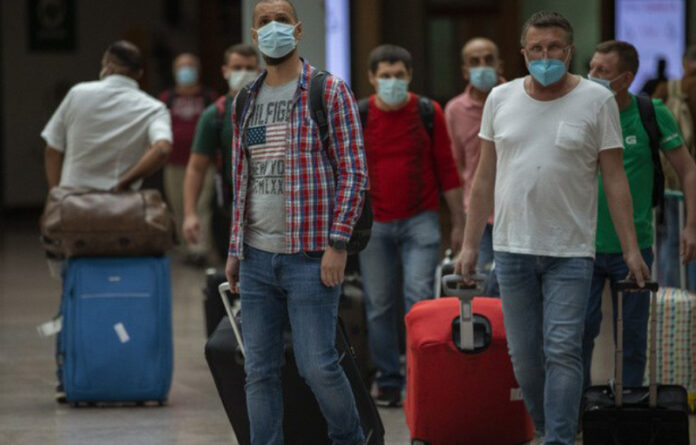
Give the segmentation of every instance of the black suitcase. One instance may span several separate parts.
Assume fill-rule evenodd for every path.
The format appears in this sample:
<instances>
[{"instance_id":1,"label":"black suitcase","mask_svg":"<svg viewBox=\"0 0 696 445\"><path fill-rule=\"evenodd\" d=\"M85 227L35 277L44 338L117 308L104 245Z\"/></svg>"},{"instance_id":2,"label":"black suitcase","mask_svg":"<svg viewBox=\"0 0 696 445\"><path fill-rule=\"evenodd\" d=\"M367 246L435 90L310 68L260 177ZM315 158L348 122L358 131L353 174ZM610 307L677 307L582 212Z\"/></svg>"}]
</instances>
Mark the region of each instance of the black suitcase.
<instances>
[{"instance_id":1,"label":"black suitcase","mask_svg":"<svg viewBox=\"0 0 696 445\"><path fill-rule=\"evenodd\" d=\"M638 290L636 283L631 281L620 281L616 287L618 292L617 305L617 322L615 362L615 384L592 386L584 392L582 405L583 445L689 445L689 426L687 396L686 388L676 385L658 385L656 381L656 293L659 285L655 282L647 282L645 287L652 292L652 304L649 364L650 387L623 387L623 314L622 301L624 292Z\"/></svg>"},{"instance_id":2,"label":"black suitcase","mask_svg":"<svg viewBox=\"0 0 696 445\"><path fill-rule=\"evenodd\" d=\"M339 313L347 334L349 342L353 349L358 369L368 390L372 387L377 370L370 356L367 327L367 319L364 299L365 299L359 274L351 274L346 276L342 287L342 291L339 304Z\"/></svg>"},{"instance_id":3,"label":"black suitcase","mask_svg":"<svg viewBox=\"0 0 696 445\"><path fill-rule=\"evenodd\" d=\"M219 295L218 290L219 285L226 281L225 272L220 272L213 268L206 269L206 282L205 286L202 290L204 298L203 302L206 330L206 336L210 337L219 324L222 319L226 314L225 309Z\"/></svg>"},{"instance_id":4,"label":"black suitcase","mask_svg":"<svg viewBox=\"0 0 696 445\"><path fill-rule=\"evenodd\" d=\"M250 444L249 422L247 412L244 386L245 380L243 350L238 341L241 336L239 320L233 325L226 315L206 343L205 352L207 361L226 412L240 445ZM284 409L284 431L285 443L289 445L330 445L326 423L313 394L311 390L298 373L291 347L292 343L289 334L285 339L285 364L282 370ZM380 416L368 391L364 384L340 317L337 324L337 349L340 355L340 362L352 387L366 440L365 445L384 445L384 429ZM235 313L228 302L228 313Z\"/></svg>"}]
</instances>

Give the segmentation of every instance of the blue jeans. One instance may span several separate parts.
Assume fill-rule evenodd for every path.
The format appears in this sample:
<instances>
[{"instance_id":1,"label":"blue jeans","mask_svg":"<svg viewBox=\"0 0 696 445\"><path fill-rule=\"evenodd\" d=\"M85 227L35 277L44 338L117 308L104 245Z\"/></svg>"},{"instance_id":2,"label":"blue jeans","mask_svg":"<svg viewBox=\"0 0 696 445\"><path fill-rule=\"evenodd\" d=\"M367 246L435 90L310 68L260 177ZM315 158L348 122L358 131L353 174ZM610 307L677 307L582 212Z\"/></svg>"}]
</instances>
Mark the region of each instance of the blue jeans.
<instances>
[{"instance_id":1,"label":"blue jeans","mask_svg":"<svg viewBox=\"0 0 696 445\"><path fill-rule=\"evenodd\" d=\"M479 245L477 269L487 277L484 287L483 295L491 297L500 297L500 292L495 268L491 269L494 263L493 240L493 225L487 223L481 239Z\"/></svg>"},{"instance_id":2,"label":"blue jeans","mask_svg":"<svg viewBox=\"0 0 696 445\"><path fill-rule=\"evenodd\" d=\"M592 258L564 258L518 254L496 251L495 258L509 351L515 375L522 390L525 403L534 423L535 429L546 438L544 444L574 444L582 387L582 342L587 302L592 274Z\"/></svg>"},{"instance_id":3,"label":"blue jeans","mask_svg":"<svg viewBox=\"0 0 696 445\"><path fill-rule=\"evenodd\" d=\"M489 271L494 261L493 242L493 226L490 224L486 224L483 234L479 243L478 254L477 268L482 271Z\"/></svg>"},{"instance_id":4,"label":"blue jeans","mask_svg":"<svg viewBox=\"0 0 696 445\"><path fill-rule=\"evenodd\" d=\"M656 226L656 235L658 239L657 245L658 281L661 287L680 287L680 260L679 250L681 233L680 233L678 212L679 206L679 201L677 197L665 196L664 220L664 224ZM687 288L696 293L696 260L687 265Z\"/></svg>"},{"instance_id":5,"label":"blue jeans","mask_svg":"<svg viewBox=\"0 0 696 445\"><path fill-rule=\"evenodd\" d=\"M597 254L594 263L592 280L585 324L585 332L583 341L584 387L586 388L591 385L590 370L595 338L599 335L602 317L601 306L602 293L606 280L610 282L614 314L613 318L614 336L616 335L616 310L617 294L614 290L614 284L618 281L626 278L628 270L621 253L617 254ZM626 386L642 386L646 362L647 329L650 303L650 292L645 292L626 294L623 301L624 345L623 343L624 356L623 379ZM641 251L644 260L648 266L652 266L653 256L652 249L648 248Z\"/></svg>"},{"instance_id":6,"label":"blue jeans","mask_svg":"<svg viewBox=\"0 0 696 445\"><path fill-rule=\"evenodd\" d=\"M399 287L396 282L399 272L397 268L399 263L403 265L403 290L405 313L409 311L412 305L419 301L433 298L435 271L439 260L440 244L439 220L436 212L426 211L409 218L386 223L373 222L371 238L367 246L360 254L360 267L366 299L369 345L372 358L379 371L376 381L378 387L403 387L404 381L399 358L399 347L396 304Z\"/></svg>"},{"instance_id":7,"label":"blue jeans","mask_svg":"<svg viewBox=\"0 0 696 445\"><path fill-rule=\"evenodd\" d=\"M240 287L242 310L242 332L245 343L246 398L250 424L252 445L283 445L283 395L281 377L284 353L283 333L289 321L292 332L293 347L299 373L311 388L328 425L329 436L334 444L347 445L362 443L364 438L351 387L338 361L339 357L335 345L336 325L340 287L326 288L320 281L321 252L290 254L273 254L245 245L245 257L240 266Z\"/></svg>"}]
</instances>

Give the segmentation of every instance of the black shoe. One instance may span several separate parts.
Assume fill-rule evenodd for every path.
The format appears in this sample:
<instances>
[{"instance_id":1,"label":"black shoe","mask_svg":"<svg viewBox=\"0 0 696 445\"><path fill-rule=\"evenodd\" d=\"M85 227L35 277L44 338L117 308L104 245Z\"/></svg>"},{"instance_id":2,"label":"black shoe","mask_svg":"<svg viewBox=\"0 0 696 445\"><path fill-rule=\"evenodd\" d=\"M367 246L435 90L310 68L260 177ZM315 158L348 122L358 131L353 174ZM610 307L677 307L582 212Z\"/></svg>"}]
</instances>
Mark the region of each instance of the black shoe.
<instances>
[{"instance_id":1,"label":"black shoe","mask_svg":"<svg viewBox=\"0 0 696 445\"><path fill-rule=\"evenodd\" d=\"M383 407L397 407L401 406L401 388L397 387L392 387L388 386L378 388L378 392L377 396L375 400L376 405Z\"/></svg>"}]
</instances>

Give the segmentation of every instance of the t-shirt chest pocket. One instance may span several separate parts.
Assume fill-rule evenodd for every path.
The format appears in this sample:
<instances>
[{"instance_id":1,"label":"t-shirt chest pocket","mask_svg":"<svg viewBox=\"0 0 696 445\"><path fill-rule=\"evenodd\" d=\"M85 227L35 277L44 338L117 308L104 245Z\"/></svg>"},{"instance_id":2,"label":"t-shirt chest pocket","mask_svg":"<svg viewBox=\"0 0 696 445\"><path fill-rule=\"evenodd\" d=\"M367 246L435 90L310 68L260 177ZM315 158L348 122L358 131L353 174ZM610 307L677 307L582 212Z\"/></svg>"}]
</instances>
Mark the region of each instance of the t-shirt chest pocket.
<instances>
[{"instance_id":1,"label":"t-shirt chest pocket","mask_svg":"<svg viewBox=\"0 0 696 445\"><path fill-rule=\"evenodd\" d=\"M588 134L585 123L581 122L577 122L561 121L558 126L556 135L555 144L558 147L567 150L575 150L582 149L588 142Z\"/></svg>"}]
</instances>

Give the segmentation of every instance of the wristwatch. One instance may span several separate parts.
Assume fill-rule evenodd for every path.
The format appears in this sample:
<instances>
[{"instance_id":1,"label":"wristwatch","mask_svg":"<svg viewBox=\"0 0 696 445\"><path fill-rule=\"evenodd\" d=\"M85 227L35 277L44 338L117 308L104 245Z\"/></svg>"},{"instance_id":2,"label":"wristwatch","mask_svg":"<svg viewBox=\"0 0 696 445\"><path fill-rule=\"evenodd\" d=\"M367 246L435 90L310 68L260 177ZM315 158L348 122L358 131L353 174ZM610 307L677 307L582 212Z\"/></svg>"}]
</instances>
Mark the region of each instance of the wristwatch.
<instances>
[{"instance_id":1,"label":"wristwatch","mask_svg":"<svg viewBox=\"0 0 696 445\"><path fill-rule=\"evenodd\" d=\"M347 250L347 243L346 241L338 240L329 240L329 246L337 250Z\"/></svg>"}]
</instances>

